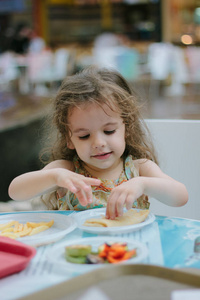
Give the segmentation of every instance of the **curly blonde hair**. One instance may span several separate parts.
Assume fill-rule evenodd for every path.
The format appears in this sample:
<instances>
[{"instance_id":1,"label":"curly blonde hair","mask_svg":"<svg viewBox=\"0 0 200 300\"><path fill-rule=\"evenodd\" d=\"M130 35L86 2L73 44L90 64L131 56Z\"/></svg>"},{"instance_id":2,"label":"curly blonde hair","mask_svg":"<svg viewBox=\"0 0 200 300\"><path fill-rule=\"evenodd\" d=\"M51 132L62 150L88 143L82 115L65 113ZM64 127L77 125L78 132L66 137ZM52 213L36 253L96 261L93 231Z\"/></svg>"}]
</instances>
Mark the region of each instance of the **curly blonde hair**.
<instances>
[{"instance_id":1,"label":"curly blonde hair","mask_svg":"<svg viewBox=\"0 0 200 300\"><path fill-rule=\"evenodd\" d=\"M74 107L80 107L80 105L97 104L102 107L103 103L113 110L119 112L122 119L125 125L125 138L126 146L124 156L131 155L136 159L143 158L150 159L157 163L154 147L147 127L139 111L138 96L128 84L124 78L117 71L104 68L100 69L94 66L91 66L74 75L66 77L63 81L53 103L53 112L50 118L55 128L50 128L49 132L52 136L54 132L54 140L53 144L49 150L48 162L54 160L59 159L72 160L77 151L67 148L67 143L70 139L70 134L71 134L68 123L68 116Z\"/></svg>"}]
</instances>

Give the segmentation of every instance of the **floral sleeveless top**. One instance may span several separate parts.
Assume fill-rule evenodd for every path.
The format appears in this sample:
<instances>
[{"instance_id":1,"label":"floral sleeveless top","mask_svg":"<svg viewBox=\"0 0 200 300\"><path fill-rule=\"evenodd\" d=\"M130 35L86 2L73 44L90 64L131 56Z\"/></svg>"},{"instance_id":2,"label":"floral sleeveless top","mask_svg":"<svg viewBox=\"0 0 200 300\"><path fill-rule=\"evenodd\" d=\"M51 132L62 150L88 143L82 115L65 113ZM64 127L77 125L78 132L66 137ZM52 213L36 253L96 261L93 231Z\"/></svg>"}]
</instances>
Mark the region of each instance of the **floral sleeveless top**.
<instances>
[{"instance_id":1,"label":"floral sleeveless top","mask_svg":"<svg viewBox=\"0 0 200 300\"><path fill-rule=\"evenodd\" d=\"M64 190L60 189L56 192L57 196L57 202L58 210L74 210L78 211L85 210L93 208L97 208L106 207L108 198L113 188L125 182L134 177L139 176L138 172L134 165L134 160L130 154L124 161L124 167L122 172L117 180L101 180L101 186L92 186L93 198L93 203L89 204L86 206L81 205L76 197L76 195L69 191ZM75 168L75 172L79 174L83 175L87 177L92 177L90 173L85 169L80 160L76 155L73 160ZM133 204L133 208L145 209L149 209L150 204L146 195L142 195L141 197L136 200Z\"/></svg>"}]
</instances>

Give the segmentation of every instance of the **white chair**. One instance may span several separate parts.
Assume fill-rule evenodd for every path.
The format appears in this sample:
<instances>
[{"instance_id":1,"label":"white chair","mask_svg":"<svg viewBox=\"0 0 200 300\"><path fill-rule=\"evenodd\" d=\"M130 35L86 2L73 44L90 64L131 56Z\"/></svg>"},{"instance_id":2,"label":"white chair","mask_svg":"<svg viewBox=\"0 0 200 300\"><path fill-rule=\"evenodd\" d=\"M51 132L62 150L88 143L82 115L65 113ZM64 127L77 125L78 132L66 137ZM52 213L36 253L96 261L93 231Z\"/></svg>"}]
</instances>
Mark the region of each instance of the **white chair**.
<instances>
[{"instance_id":1,"label":"white chair","mask_svg":"<svg viewBox=\"0 0 200 300\"><path fill-rule=\"evenodd\" d=\"M185 120L147 119L146 123L152 135L155 146L157 151L161 169L170 176L186 185L189 195L189 201L184 207L171 207L163 204L155 199L151 199L151 211L156 214L160 215L181 217L200 220L200 159L199 155L200 151L200 120Z\"/></svg>"},{"instance_id":2,"label":"white chair","mask_svg":"<svg viewBox=\"0 0 200 300\"><path fill-rule=\"evenodd\" d=\"M116 47L94 48L93 51L93 58L94 64L98 65L99 67L103 67L115 69L124 76L126 80L131 81L136 81L140 74L140 68L139 61L140 57L139 53L136 49L132 49L124 46L116 46Z\"/></svg>"},{"instance_id":3,"label":"white chair","mask_svg":"<svg viewBox=\"0 0 200 300\"><path fill-rule=\"evenodd\" d=\"M149 71L152 77L152 79L160 81L165 80L169 75L172 71L173 65L173 50L174 46L172 44L168 43L153 43L149 45L147 53L148 59L147 66L148 64Z\"/></svg>"},{"instance_id":4,"label":"white chair","mask_svg":"<svg viewBox=\"0 0 200 300\"><path fill-rule=\"evenodd\" d=\"M61 48L60 48L55 51L54 58L53 71L51 75L50 81L54 82L57 81L62 81L66 76L68 72L68 68L70 53L67 49Z\"/></svg>"},{"instance_id":5,"label":"white chair","mask_svg":"<svg viewBox=\"0 0 200 300\"><path fill-rule=\"evenodd\" d=\"M189 93L194 95L199 94L200 90L199 86L200 80L200 51L199 47L195 46L190 46L185 49L186 59L187 60L189 77L188 84L189 89L188 92Z\"/></svg>"},{"instance_id":6,"label":"white chair","mask_svg":"<svg viewBox=\"0 0 200 300\"><path fill-rule=\"evenodd\" d=\"M18 69L17 67L17 63L14 54L10 52L5 52L0 55L0 87L1 91L9 91L12 87L12 82L17 79L19 79L20 74Z\"/></svg>"},{"instance_id":7,"label":"white chair","mask_svg":"<svg viewBox=\"0 0 200 300\"><path fill-rule=\"evenodd\" d=\"M149 45L147 52L147 68L149 72L150 76L150 80L149 95L151 99L155 98L160 96L160 89L162 81L166 80L170 75L172 72L172 63L173 59L172 55L173 45L169 43L160 42L162 43L160 43L156 42Z\"/></svg>"},{"instance_id":8,"label":"white chair","mask_svg":"<svg viewBox=\"0 0 200 300\"><path fill-rule=\"evenodd\" d=\"M185 51L180 47L175 46L169 43L160 42L162 43L152 43L148 48L147 58L148 58L147 66L151 76L151 80L150 93L151 98L158 97L159 93L160 85L162 81L167 80L171 77L171 83L169 87L165 88L165 92L170 96L181 95L185 94L185 83L188 83L189 78L188 67L185 60Z\"/></svg>"},{"instance_id":9,"label":"white chair","mask_svg":"<svg viewBox=\"0 0 200 300\"><path fill-rule=\"evenodd\" d=\"M57 83L62 81L66 76L71 74L72 70L71 64L71 60L73 60L72 55L69 50L62 48L58 48L54 53L51 51L42 51L41 53L37 53L29 54L29 79L31 84L36 86L36 92L45 92L45 87L47 93L52 92L51 88L53 83ZM50 85L50 89L46 87L47 84Z\"/></svg>"},{"instance_id":10,"label":"white chair","mask_svg":"<svg viewBox=\"0 0 200 300\"><path fill-rule=\"evenodd\" d=\"M41 95L45 95L49 93L47 86L46 88L46 83L49 83L50 78L51 79L53 67L53 61L54 55L52 51L46 50L39 53L29 53L28 58L27 56L28 68L27 72L28 74L28 78L30 85L30 89L34 91L33 92L38 94Z\"/></svg>"}]
</instances>

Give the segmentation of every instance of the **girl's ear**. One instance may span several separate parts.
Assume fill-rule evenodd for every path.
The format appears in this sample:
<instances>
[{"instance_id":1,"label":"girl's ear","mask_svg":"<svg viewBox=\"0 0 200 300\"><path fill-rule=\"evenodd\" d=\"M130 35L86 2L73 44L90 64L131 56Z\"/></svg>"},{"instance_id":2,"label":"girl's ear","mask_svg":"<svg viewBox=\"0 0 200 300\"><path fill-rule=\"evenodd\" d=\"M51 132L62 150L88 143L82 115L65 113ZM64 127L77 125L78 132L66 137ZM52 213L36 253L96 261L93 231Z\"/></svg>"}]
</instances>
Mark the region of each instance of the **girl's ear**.
<instances>
[{"instance_id":1,"label":"girl's ear","mask_svg":"<svg viewBox=\"0 0 200 300\"><path fill-rule=\"evenodd\" d=\"M74 145L70 139L68 142L67 140L67 147L72 150L75 149Z\"/></svg>"}]
</instances>

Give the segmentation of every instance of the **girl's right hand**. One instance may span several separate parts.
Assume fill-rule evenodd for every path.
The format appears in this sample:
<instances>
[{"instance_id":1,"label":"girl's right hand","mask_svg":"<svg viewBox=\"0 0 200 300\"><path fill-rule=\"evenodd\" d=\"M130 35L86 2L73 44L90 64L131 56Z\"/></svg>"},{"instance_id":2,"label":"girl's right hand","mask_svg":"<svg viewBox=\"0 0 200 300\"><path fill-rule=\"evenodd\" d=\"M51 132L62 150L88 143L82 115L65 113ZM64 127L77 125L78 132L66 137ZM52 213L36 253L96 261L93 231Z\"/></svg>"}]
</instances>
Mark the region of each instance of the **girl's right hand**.
<instances>
[{"instance_id":1,"label":"girl's right hand","mask_svg":"<svg viewBox=\"0 0 200 300\"><path fill-rule=\"evenodd\" d=\"M57 186L65 188L69 190L73 193L75 194L79 201L82 206L85 206L93 201L92 192L91 186L99 186L102 182L98 179L87 177L84 176L65 169L59 168L58 169L54 169L55 175L54 174L55 182Z\"/></svg>"}]
</instances>

